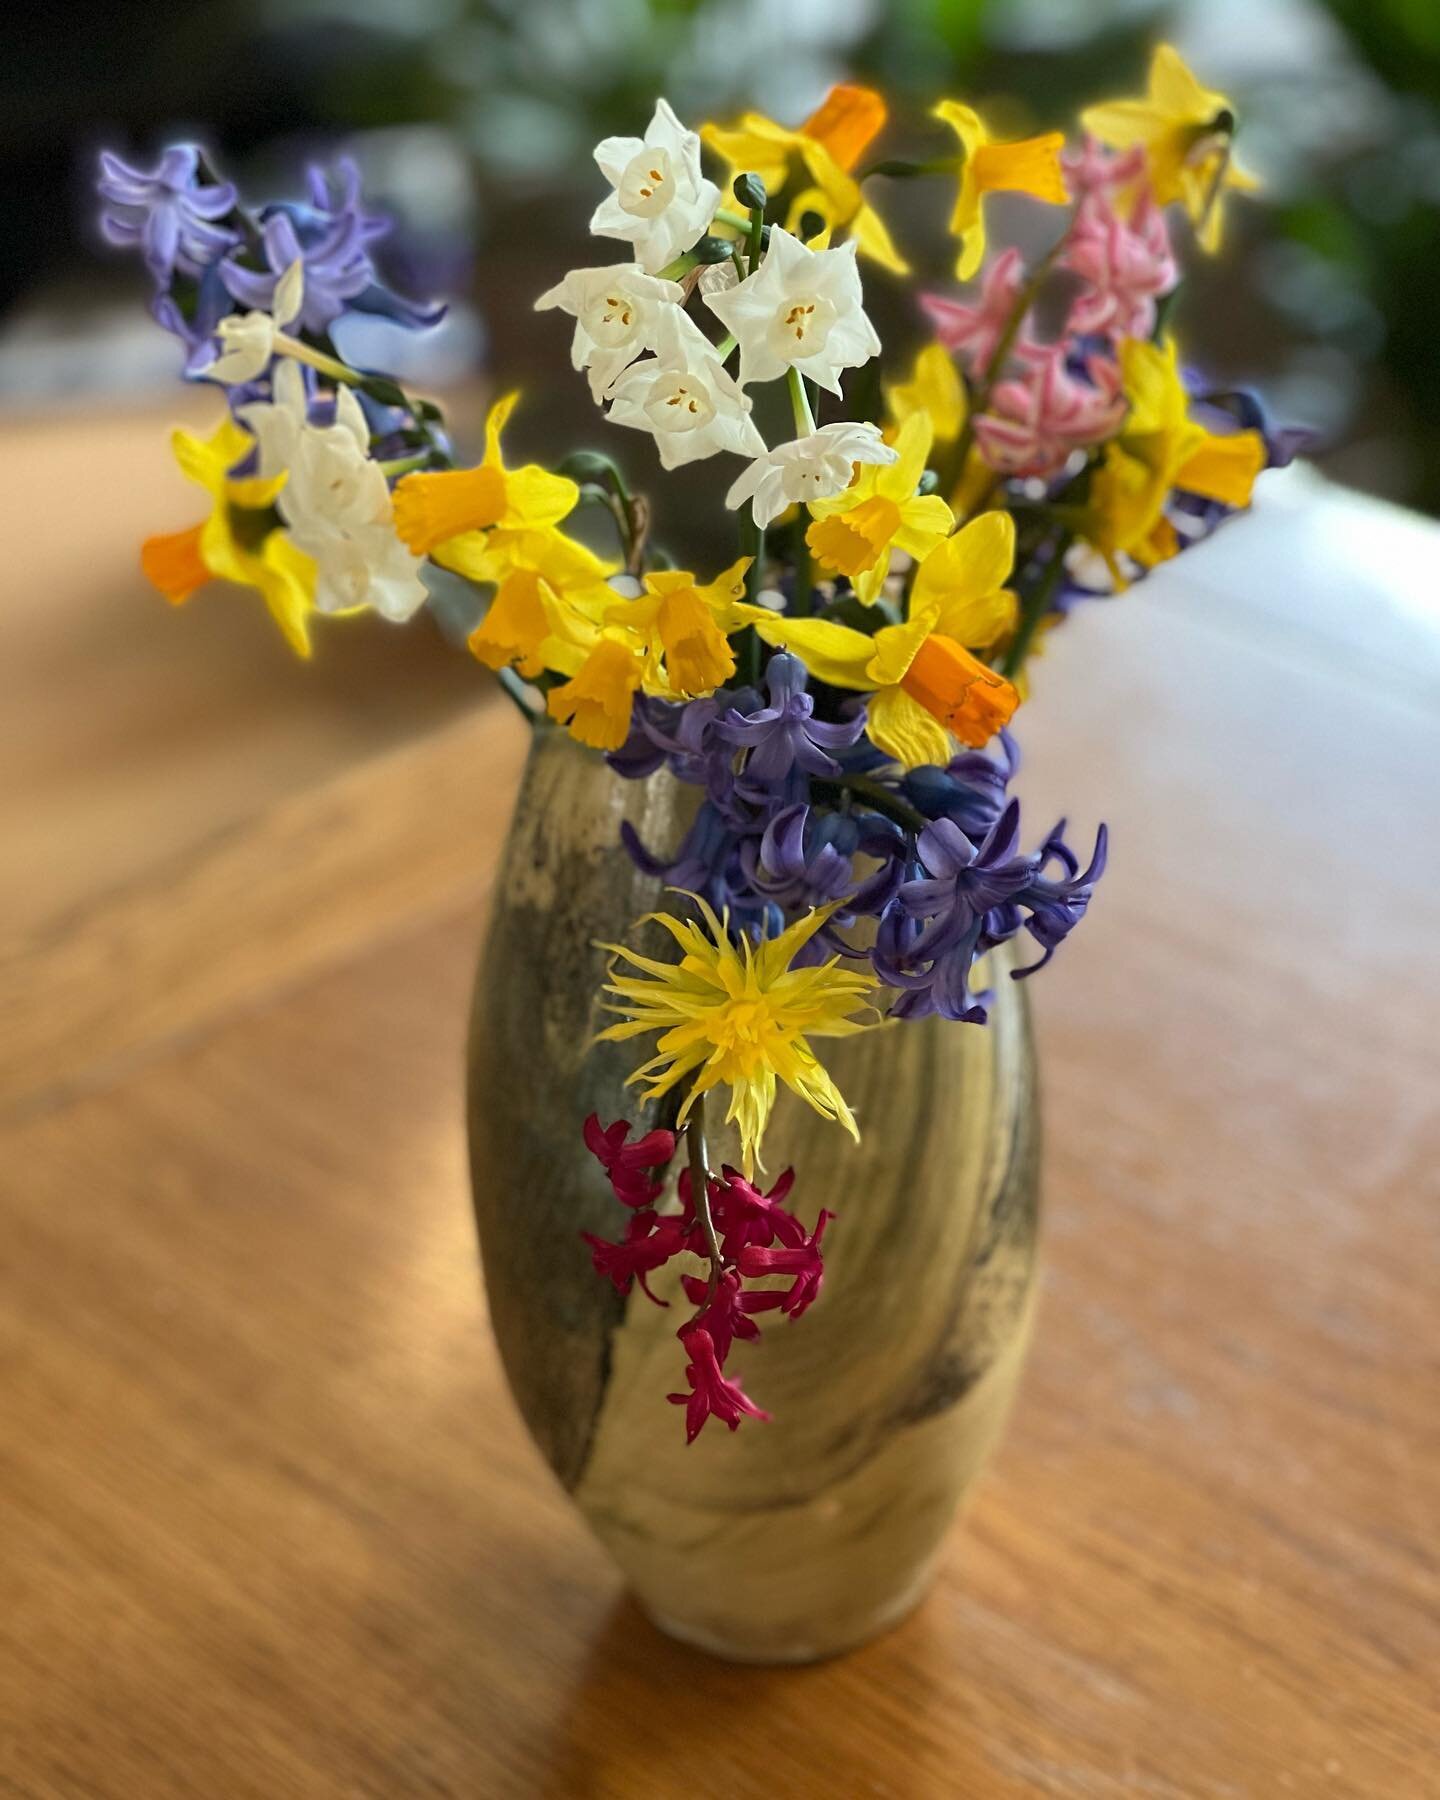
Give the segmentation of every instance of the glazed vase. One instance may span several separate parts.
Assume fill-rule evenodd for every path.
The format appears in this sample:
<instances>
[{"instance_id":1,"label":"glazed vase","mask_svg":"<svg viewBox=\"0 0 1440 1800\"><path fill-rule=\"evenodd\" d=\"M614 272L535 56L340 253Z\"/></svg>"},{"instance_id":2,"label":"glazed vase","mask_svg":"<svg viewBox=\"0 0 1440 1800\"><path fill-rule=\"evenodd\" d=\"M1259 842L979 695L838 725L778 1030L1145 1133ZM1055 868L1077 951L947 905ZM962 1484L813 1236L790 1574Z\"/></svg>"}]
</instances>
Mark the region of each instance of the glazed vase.
<instances>
[{"instance_id":1,"label":"glazed vase","mask_svg":"<svg viewBox=\"0 0 1440 1800\"><path fill-rule=\"evenodd\" d=\"M555 728L537 728L497 880L476 983L469 1044L468 1113L474 1200L492 1324L515 1400L540 1450L646 1611L663 1631L732 1660L796 1663L857 1646L903 1616L923 1595L956 1512L994 1447L1016 1390L1035 1297L1039 1125L1035 1064L1024 989L992 955L993 1010L987 1027L928 1020L814 1045L858 1115L860 1144L782 1089L763 1149L771 1176L793 1163L798 1175L790 1203L809 1228L822 1205L832 1210L821 1297L798 1322L770 1314L760 1342L735 1344L728 1368L773 1418L730 1433L713 1419L692 1446L666 1393L685 1387L676 1329L689 1310L669 1269L655 1291L679 1302L663 1310L637 1288L624 1298L593 1272L580 1232L620 1237L626 1218L580 1135L585 1115L664 1123L623 1083L637 1060L635 1044L595 1044L607 956L596 940L627 940L663 956L660 931L636 922L662 902L658 885L635 867L619 840L623 819L658 853L674 850L696 802L667 772L631 783ZM739 1161L737 1143L726 1130L711 1131L711 1164Z\"/></svg>"}]
</instances>

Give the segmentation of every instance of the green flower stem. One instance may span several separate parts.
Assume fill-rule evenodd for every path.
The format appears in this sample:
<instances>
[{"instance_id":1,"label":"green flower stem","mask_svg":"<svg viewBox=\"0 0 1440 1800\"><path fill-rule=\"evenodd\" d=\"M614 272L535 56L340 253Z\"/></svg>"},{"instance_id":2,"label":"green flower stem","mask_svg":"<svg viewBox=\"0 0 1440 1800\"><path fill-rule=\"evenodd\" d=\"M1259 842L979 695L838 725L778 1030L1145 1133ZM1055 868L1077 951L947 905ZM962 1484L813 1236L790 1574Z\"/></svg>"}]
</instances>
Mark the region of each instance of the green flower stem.
<instances>
[{"instance_id":1,"label":"green flower stem","mask_svg":"<svg viewBox=\"0 0 1440 1800\"><path fill-rule=\"evenodd\" d=\"M734 334L728 334L715 345L715 352L722 362L727 359L736 346L738 341Z\"/></svg>"},{"instance_id":2,"label":"green flower stem","mask_svg":"<svg viewBox=\"0 0 1440 1800\"><path fill-rule=\"evenodd\" d=\"M429 450L407 457L381 462L378 465L384 475L390 479L424 468L432 459Z\"/></svg>"},{"instance_id":3,"label":"green flower stem","mask_svg":"<svg viewBox=\"0 0 1440 1800\"><path fill-rule=\"evenodd\" d=\"M720 209L715 212L713 222L721 223L746 233L751 230L751 220L749 216L740 214L727 209Z\"/></svg>"},{"instance_id":4,"label":"green flower stem","mask_svg":"<svg viewBox=\"0 0 1440 1800\"><path fill-rule=\"evenodd\" d=\"M745 599L752 605L757 604L762 582L762 573L765 551L765 531L755 522L752 508L747 507L737 516L741 552L750 555L752 559L745 577ZM761 641L752 626L747 626L740 639L737 662L740 678L746 685L758 686L761 674Z\"/></svg>"},{"instance_id":5,"label":"green flower stem","mask_svg":"<svg viewBox=\"0 0 1440 1800\"><path fill-rule=\"evenodd\" d=\"M816 426L803 378L795 365L790 365L787 376L795 427L797 436L808 436L815 432Z\"/></svg>"},{"instance_id":6,"label":"green flower stem","mask_svg":"<svg viewBox=\"0 0 1440 1800\"><path fill-rule=\"evenodd\" d=\"M1012 681L1022 668L1039 625L1048 610L1056 588L1063 573L1065 556L1074 539L1074 532L1067 527L1060 533L1052 559L1032 592L1022 600L1020 619L1015 637L1004 659L1001 672Z\"/></svg>"},{"instance_id":7,"label":"green flower stem","mask_svg":"<svg viewBox=\"0 0 1440 1800\"><path fill-rule=\"evenodd\" d=\"M750 273L754 273L759 266L761 258L761 243L764 227L763 208L752 208L749 221L748 264Z\"/></svg>"},{"instance_id":8,"label":"green flower stem","mask_svg":"<svg viewBox=\"0 0 1440 1800\"><path fill-rule=\"evenodd\" d=\"M848 791L863 799L876 811L890 818L905 829L918 833L931 823L923 814L881 784L861 775L843 773L833 778L811 778L811 791L819 800Z\"/></svg>"},{"instance_id":9,"label":"green flower stem","mask_svg":"<svg viewBox=\"0 0 1440 1800\"><path fill-rule=\"evenodd\" d=\"M538 721L544 717L544 713L532 707L525 696L525 685L512 668L504 667L497 672L501 687L530 727L534 727Z\"/></svg>"},{"instance_id":10,"label":"green flower stem","mask_svg":"<svg viewBox=\"0 0 1440 1800\"><path fill-rule=\"evenodd\" d=\"M710 1268L705 1304L712 1298L719 1282L723 1267L723 1258L709 1201L708 1188L709 1171L705 1133L705 1100L703 1094L692 1090L692 1094L686 1132L692 1203L705 1238Z\"/></svg>"},{"instance_id":11,"label":"green flower stem","mask_svg":"<svg viewBox=\"0 0 1440 1800\"><path fill-rule=\"evenodd\" d=\"M275 350L328 376L332 379L353 386L362 386L367 378L336 359L283 332L276 331L273 340Z\"/></svg>"}]
</instances>

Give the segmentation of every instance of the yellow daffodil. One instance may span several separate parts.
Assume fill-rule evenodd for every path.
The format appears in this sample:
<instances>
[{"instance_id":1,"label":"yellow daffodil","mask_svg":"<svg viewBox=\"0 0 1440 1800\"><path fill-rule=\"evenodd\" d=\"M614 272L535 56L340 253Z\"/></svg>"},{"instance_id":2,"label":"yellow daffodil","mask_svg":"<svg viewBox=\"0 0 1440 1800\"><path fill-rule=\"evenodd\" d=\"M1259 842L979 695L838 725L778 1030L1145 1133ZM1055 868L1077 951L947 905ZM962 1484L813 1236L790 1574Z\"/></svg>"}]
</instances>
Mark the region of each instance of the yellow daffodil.
<instances>
[{"instance_id":1,"label":"yellow daffodil","mask_svg":"<svg viewBox=\"0 0 1440 1800\"><path fill-rule=\"evenodd\" d=\"M810 502L812 521L805 538L816 561L824 568L848 577L861 601L871 604L879 597L889 568L891 551L896 548L921 559L952 530L955 520L948 505L937 495L920 496L916 491L930 454L934 429L928 410L918 410L903 421L893 440L899 459L891 465L859 464L852 484L835 497Z\"/></svg>"},{"instance_id":2,"label":"yellow daffodil","mask_svg":"<svg viewBox=\"0 0 1440 1800\"><path fill-rule=\"evenodd\" d=\"M904 767L946 763L951 753L950 734L980 749L1012 715L1019 700L1013 685L973 654L973 648L987 648L1014 628L1016 598L1005 587L1014 558L1014 525L1009 515L996 511L981 515L929 553L917 573L910 618L870 635L830 620L786 617L753 607L745 612L762 640L796 654L815 677L834 686L870 692L866 724L871 740Z\"/></svg>"},{"instance_id":3,"label":"yellow daffodil","mask_svg":"<svg viewBox=\"0 0 1440 1800\"><path fill-rule=\"evenodd\" d=\"M516 667L521 675L531 680L546 668L545 647L550 638L582 646L593 642L616 595L606 580L615 567L553 527L539 532L493 532L455 541L461 547L452 566L475 582L494 582L496 591L484 618L468 640L472 653L490 668Z\"/></svg>"},{"instance_id":4,"label":"yellow daffodil","mask_svg":"<svg viewBox=\"0 0 1440 1800\"><path fill-rule=\"evenodd\" d=\"M1147 96L1143 99L1119 101L1087 108L1080 116L1083 127L1106 144L1123 149L1136 144L1146 149L1150 187L1161 206L1179 200L1197 226L1200 245L1209 252L1218 248L1221 232L1220 196L1225 189L1251 191L1259 183L1235 164L1230 153L1235 114L1225 95L1203 87L1173 47L1163 43L1155 48L1149 71Z\"/></svg>"},{"instance_id":5,"label":"yellow daffodil","mask_svg":"<svg viewBox=\"0 0 1440 1800\"><path fill-rule=\"evenodd\" d=\"M1123 386L1131 409L1119 436L1108 447L1091 483L1081 531L1106 560L1118 588L1127 584L1116 559L1125 554L1148 567L1174 553L1179 543L1162 510L1174 488L1237 507L1248 506L1254 481L1267 460L1263 438L1251 429L1216 435L1189 417L1190 398L1180 374L1174 340L1157 345L1145 340L1125 339L1118 350Z\"/></svg>"},{"instance_id":6,"label":"yellow daffodil","mask_svg":"<svg viewBox=\"0 0 1440 1800\"><path fill-rule=\"evenodd\" d=\"M552 638L546 645L546 666L569 673L571 678L548 692L547 709L580 742L603 751L620 749L630 729L633 701L645 673L645 660L629 633L618 631L604 631L588 650L580 650Z\"/></svg>"},{"instance_id":7,"label":"yellow daffodil","mask_svg":"<svg viewBox=\"0 0 1440 1800\"><path fill-rule=\"evenodd\" d=\"M924 412L929 418L935 444L947 445L956 441L964 425L968 410L965 389L953 356L940 343L929 343L916 356L909 381L887 387L885 396L891 425L886 434L887 439L893 439L899 427L915 413Z\"/></svg>"},{"instance_id":8,"label":"yellow daffodil","mask_svg":"<svg viewBox=\"0 0 1440 1800\"><path fill-rule=\"evenodd\" d=\"M653 1101L688 1079L689 1089L677 1117L682 1125L698 1097L723 1084L731 1089L727 1121L738 1125L745 1176L753 1176L780 1080L824 1117L837 1121L858 1141L858 1128L849 1106L807 1042L811 1036L844 1037L866 1029L868 1022L852 1017L873 989L873 979L832 959L823 965L793 968L793 958L828 919L834 907L813 910L779 935L756 944L745 938L733 943L724 920L702 899L696 898L703 922L647 915L671 934L682 953L679 962L661 962L616 945L604 946L641 973L613 973L605 991L615 997L605 1005L622 1018L599 1034L601 1039L623 1041L648 1032L660 1032L654 1057L635 1071L628 1081L647 1083L646 1098Z\"/></svg>"},{"instance_id":9,"label":"yellow daffodil","mask_svg":"<svg viewBox=\"0 0 1440 1800\"><path fill-rule=\"evenodd\" d=\"M840 85L832 89L820 107L798 129L786 128L758 113L748 113L733 128L706 123L699 134L727 163L727 186L742 172L756 173L772 195L778 195L789 180L792 158L799 158L812 184L794 196L788 210L786 228L795 233L804 214L814 212L825 222L824 241L836 230L855 238L859 251L896 273L909 272L886 228L850 172L887 120L886 103L878 93L860 86Z\"/></svg>"},{"instance_id":10,"label":"yellow daffodil","mask_svg":"<svg viewBox=\"0 0 1440 1800\"><path fill-rule=\"evenodd\" d=\"M457 559L475 552L474 544L456 543L473 533L493 529L534 531L558 524L576 505L579 490L575 482L531 464L507 470L501 455L500 436L520 396L513 392L491 406L486 423L484 460L470 470L414 473L402 478L393 493L396 532L415 555L429 554L446 567L458 566Z\"/></svg>"},{"instance_id":11,"label":"yellow daffodil","mask_svg":"<svg viewBox=\"0 0 1440 1800\"><path fill-rule=\"evenodd\" d=\"M968 280L976 273L984 257L986 239L982 203L987 194L1000 191L1020 191L1047 203L1064 204L1069 198L1060 161L1064 135L1057 132L1005 143L995 142L977 113L966 105L948 100L936 104L932 114L950 126L960 139L965 155L959 174L959 188L949 227L961 244L955 270L960 281Z\"/></svg>"},{"instance_id":12,"label":"yellow daffodil","mask_svg":"<svg viewBox=\"0 0 1440 1800\"><path fill-rule=\"evenodd\" d=\"M252 438L234 421L227 418L207 440L178 429L172 434L172 447L181 472L212 495L212 509L208 520L180 532L151 537L141 547L141 565L149 580L173 604L182 604L212 577L259 590L291 648L302 657L310 656L309 619L314 609L316 570L313 560L291 544L271 506L286 478L231 480L229 473L254 447Z\"/></svg>"},{"instance_id":13,"label":"yellow daffodil","mask_svg":"<svg viewBox=\"0 0 1440 1800\"><path fill-rule=\"evenodd\" d=\"M687 571L654 571L644 578L644 594L632 600L614 601L606 618L640 638L647 661L646 690L671 698L707 695L733 675L736 665L726 634L740 623L735 604L743 599L745 576L752 559L745 556L708 584L701 584ZM663 656L664 676L658 680L651 672Z\"/></svg>"}]
</instances>

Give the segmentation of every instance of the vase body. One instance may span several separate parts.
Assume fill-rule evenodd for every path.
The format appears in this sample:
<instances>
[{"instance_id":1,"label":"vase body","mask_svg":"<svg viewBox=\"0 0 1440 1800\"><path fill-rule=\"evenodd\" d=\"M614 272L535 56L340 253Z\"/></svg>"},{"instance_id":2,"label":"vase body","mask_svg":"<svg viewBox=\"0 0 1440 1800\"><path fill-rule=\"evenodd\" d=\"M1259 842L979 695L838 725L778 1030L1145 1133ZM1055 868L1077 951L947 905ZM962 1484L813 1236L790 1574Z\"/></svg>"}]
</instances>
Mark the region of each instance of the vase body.
<instances>
[{"instance_id":1,"label":"vase body","mask_svg":"<svg viewBox=\"0 0 1440 1800\"><path fill-rule=\"evenodd\" d=\"M674 1334L689 1310L682 1296L666 1311L635 1290L624 1299L592 1271L580 1231L619 1238L627 1217L580 1137L585 1115L657 1122L624 1080L649 1042L595 1045L606 956L595 940L628 940L664 957L657 926L632 936L661 895L623 851L618 826L627 817L652 849L671 852L695 800L666 774L628 783L557 730L537 730L497 884L476 986L469 1050L469 1125L474 1197L493 1326L516 1402L542 1452L655 1621L671 1634L737 1660L803 1661L848 1649L902 1616L923 1593L948 1525L998 1438L1022 1365L1033 1307L1038 1196L1038 1116L1033 1050L1023 989L994 957L995 1005L985 1028L928 1020L814 1045L858 1116L860 1144L782 1089L763 1148L771 1177L793 1163L798 1175L790 1203L809 1227L822 1204L834 1212L820 1300L796 1323L771 1314L760 1342L735 1344L728 1369L774 1418L730 1433L714 1420L690 1447L667 1393L683 1387L683 1354ZM729 1128L711 1132L711 1163L740 1160ZM655 1289L668 1299L679 1285L667 1269Z\"/></svg>"}]
</instances>

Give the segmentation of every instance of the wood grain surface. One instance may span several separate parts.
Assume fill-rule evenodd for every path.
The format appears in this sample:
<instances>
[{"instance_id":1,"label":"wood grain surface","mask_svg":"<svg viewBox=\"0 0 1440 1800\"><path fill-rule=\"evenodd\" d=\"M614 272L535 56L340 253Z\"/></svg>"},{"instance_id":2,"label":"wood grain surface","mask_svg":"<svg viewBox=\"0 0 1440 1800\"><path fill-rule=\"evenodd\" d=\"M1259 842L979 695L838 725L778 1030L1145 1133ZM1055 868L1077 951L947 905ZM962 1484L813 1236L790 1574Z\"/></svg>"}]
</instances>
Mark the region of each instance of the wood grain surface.
<instances>
[{"instance_id":1,"label":"wood grain surface","mask_svg":"<svg viewBox=\"0 0 1440 1800\"><path fill-rule=\"evenodd\" d=\"M1035 1351L1011 1430L925 1605L896 1631L849 1658L803 1670L741 1671L664 1641L630 1604L520 1427L487 1334L465 1181L461 1054L473 957L523 729L500 704L476 707L436 642L373 650L298 679L270 654L266 622L220 596L177 619L142 596L117 536L43 570L11 549L6 603L34 624L4 666L5 693L27 696L20 743L7 707L5 1068L0 1134L0 1795L118 1800L276 1797L1025 1796L1399 1800L1436 1794L1440 1621L1436 1302L1439 1261L1440 628L1432 598L1440 532L1298 475L1211 544L1122 602L1086 610L1049 646L1024 723L1028 832L1038 838L1063 800L1081 834L1108 815L1115 851L1093 914L1033 993L1047 1095L1047 1247ZM134 448L105 503L136 529L150 421L108 428ZM79 426L45 451L79 486L96 454ZM101 678L106 644L134 635L133 657ZM204 683L226 695L218 737Z\"/></svg>"}]
</instances>

